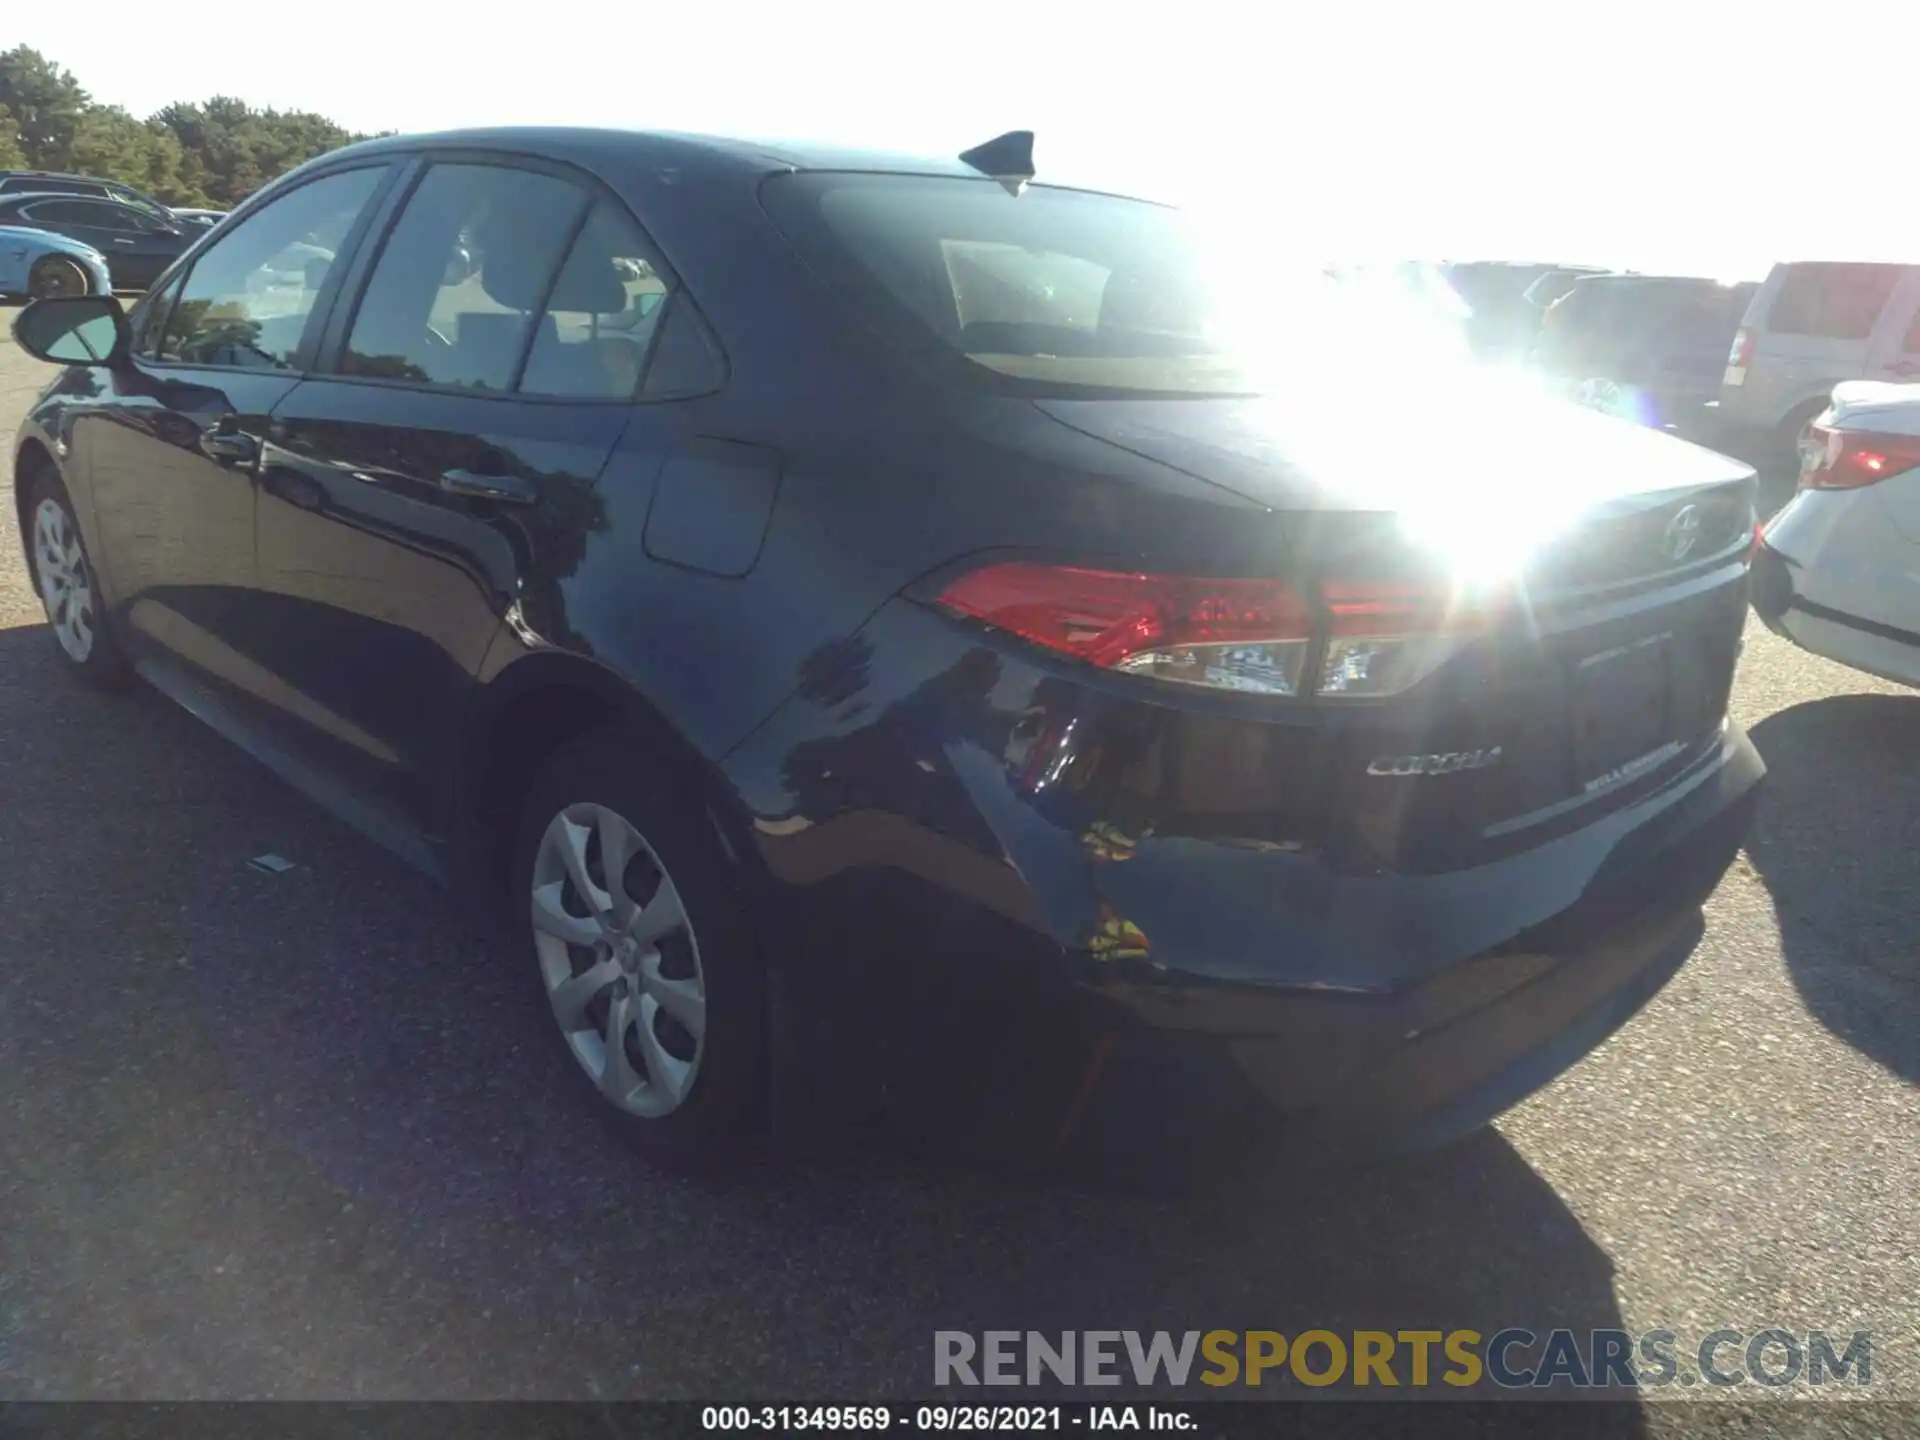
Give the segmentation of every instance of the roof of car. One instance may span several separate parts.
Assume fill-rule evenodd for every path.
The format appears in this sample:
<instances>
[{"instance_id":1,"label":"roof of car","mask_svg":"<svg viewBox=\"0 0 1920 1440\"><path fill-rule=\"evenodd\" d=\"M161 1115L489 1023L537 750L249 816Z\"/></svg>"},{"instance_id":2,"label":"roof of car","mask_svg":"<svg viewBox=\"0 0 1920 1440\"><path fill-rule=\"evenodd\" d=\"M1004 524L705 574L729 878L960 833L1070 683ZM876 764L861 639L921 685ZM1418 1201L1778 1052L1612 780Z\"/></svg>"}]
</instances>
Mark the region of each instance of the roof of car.
<instances>
[{"instance_id":1,"label":"roof of car","mask_svg":"<svg viewBox=\"0 0 1920 1440\"><path fill-rule=\"evenodd\" d=\"M555 127L497 127L387 136L363 142L325 157L435 148L499 149L615 163L644 158L663 162L736 168L763 173L802 170L861 171L947 175L980 178L980 172L954 157L935 158L804 142L764 141L678 132Z\"/></svg>"},{"instance_id":2,"label":"roof of car","mask_svg":"<svg viewBox=\"0 0 1920 1440\"><path fill-rule=\"evenodd\" d=\"M130 201L116 195L83 195L62 191L23 191L0 194L0 206L14 208L42 200L56 200L67 202L78 200L94 204L115 204L137 209L145 208L137 202Z\"/></svg>"},{"instance_id":3,"label":"roof of car","mask_svg":"<svg viewBox=\"0 0 1920 1440\"><path fill-rule=\"evenodd\" d=\"M14 178L23 176L35 178L80 181L107 186L112 186L120 183L98 177L85 175L74 172L63 172L27 169L15 169L13 170L0 170L0 178Z\"/></svg>"}]
</instances>

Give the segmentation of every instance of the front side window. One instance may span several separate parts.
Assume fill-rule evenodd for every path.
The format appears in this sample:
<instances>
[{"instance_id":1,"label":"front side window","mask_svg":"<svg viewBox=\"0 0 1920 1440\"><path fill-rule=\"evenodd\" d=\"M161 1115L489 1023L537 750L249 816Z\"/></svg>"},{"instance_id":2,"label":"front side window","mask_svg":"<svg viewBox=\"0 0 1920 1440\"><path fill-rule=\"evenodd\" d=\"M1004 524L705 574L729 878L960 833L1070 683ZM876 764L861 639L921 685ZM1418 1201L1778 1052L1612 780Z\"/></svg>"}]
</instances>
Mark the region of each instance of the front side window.
<instances>
[{"instance_id":1,"label":"front side window","mask_svg":"<svg viewBox=\"0 0 1920 1440\"><path fill-rule=\"evenodd\" d=\"M375 192L386 166L372 166L324 176L281 196L223 232L195 262L168 317L160 358L188 363L250 368L289 368L317 299L353 226Z\"/></svg>"},{"instance_id":2,"label":"front side window","mask_svg":"<svg viewBox=\"0 0 1920 1440\"><path fill-rule=\"evenodd\" d=\"M113 204L101 204L101 210L110 214L102 223L114 228L135 233L150 234L164 233L171 227L167 221L151 212L145 207L130 201L123 201Z\"/></svg>"},{"instance_id":3,"label":"front side window","mask_svg":"<svg viewBox=\"0 0 1920 1440\"><path fill-rule=\"evenodd\" d=\"M533 337L536 314L548 348L558 343L558 317L544 308L588 199L579 188L554 176L505 166L436 163L418 184L393 228L370 277L350 333L341 368L349 374L487 391L510 391ZM583 286L580 294L555 294L556 303L583 304L613 303L606 286Z\"/></svg>"},{"instance_id":4,"label":"front side window","mask_svg":"<svg viewBox=\"0 0 1920 1440\"><path fill-rule=\"evenodd\" d=\"M636 391L668 290L649 249L632 220L613 203L597 202L562 268L533 339L520 388L524 393L587 398L631 398Z\"/></svg>"},{"instance_id":5,"label":"front side window","mask_svg":"<svg viewBox=\"0 0 1920 1440\"><path fill-rule=\"evenodd\" d=\"M129 318L133 329L132 353L150 359L160 359L166 328L166 324L185 278L181 276L164 293L151 294L140 303Z\"/></svg>"}]
</instances>

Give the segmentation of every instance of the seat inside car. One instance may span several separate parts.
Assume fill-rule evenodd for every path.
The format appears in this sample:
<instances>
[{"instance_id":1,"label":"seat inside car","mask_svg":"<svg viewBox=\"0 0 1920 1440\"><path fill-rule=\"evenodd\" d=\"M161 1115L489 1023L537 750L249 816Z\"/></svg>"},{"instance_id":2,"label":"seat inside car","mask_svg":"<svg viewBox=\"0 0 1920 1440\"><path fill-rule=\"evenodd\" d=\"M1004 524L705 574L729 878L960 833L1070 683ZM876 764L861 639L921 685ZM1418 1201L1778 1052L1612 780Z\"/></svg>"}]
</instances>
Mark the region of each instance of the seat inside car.
<instances>
[{"instance_id":1,"label":"seat inside car","mask_svg":"<svg viewBox=\"0 0 1920 1440\"><path fill-rule=\"evenodd\" d=\"M630 297L611 257L575 253L564 264L550 294L545 293L552 265L543 231L520 225L512 214L491 218L475 239L481 257L478 282L485 296L509 312L467 311L456 313L454 342L462 373L476 375L511 374L527 332L528 317L544 303L520 388L529 392L598 397L630 396L637 386L644 354L645 334L601 335L598 318L627 311ZM559 316L566 316L570 333L563 338Z\"/></svg>"}]
</instances>

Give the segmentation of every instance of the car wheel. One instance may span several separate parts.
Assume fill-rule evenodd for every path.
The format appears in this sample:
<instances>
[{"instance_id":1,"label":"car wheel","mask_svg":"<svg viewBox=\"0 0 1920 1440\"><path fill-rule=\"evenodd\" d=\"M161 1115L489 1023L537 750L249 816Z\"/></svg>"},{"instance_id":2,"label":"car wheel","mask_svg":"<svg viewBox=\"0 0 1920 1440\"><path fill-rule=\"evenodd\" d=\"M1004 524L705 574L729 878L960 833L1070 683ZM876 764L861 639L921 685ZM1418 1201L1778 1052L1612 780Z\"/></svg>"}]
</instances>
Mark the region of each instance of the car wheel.
<instances>
[{"instance_id":1,"label":"car wheel","mask_svg":"<svg viewBox=\"0 0 1920 1440\"><path fill-rule=\"evenodd\" d=\"M44 468L29 481L27 513L33 576L59 650L73 671L102 688L119 688L128 678L129 668L102 616L102 603L94 569L65 489L51 472Z\"/></svg>"},{"instance_id":2,"label":"car wheel","mask_svg":"<svg viewBox=\"0 0 1920 1440\"><path fill-rule=\"evenodd\" d=\"M1787 416L1775 432L1770 460L1771 466L1786 474L1798 476L1803 453L1810 440L1812 425L1825 410L1829 402L1825 398L1802 406Z\"/></svg>"},{"instance_id":3,"label":"car wheel","mask_svg":"<svg viewBox=\"0 0 1920 1440\"><path fill-rule=\"evenodd\" d=\"M515 850L514 883L521 888L520 950L571 1074L590 1090L602 1118L653 1159L694 1163L724 1156L752 1131L762 1090L764 986L741 878L708 817L699 788L641 736L605 732L568 746L548 761L530 787Z\"/></svg>"},{"instance_id":4,"label":"car wheel","mask_svg":"<svg viewBox=\"0 0 1920 1440\"><path fill-rule=\"evenodd\" d=\"M68 257L57 255L45 255L33 264L29 273L28 292L32 299L54 298L88 294L91 288L88 274L80 264Z\"/></svg>"}]
</instances>

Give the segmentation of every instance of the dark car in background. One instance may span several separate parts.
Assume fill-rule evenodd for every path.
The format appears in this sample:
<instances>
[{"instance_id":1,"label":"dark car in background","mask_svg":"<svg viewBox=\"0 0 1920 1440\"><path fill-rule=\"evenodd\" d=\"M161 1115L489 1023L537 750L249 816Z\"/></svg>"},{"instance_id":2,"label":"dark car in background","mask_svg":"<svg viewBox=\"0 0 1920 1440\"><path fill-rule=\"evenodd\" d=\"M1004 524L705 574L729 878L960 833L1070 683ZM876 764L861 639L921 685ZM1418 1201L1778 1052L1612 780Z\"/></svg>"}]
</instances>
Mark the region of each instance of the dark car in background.
<instances>
[{"instance_id":1,"label":"dark car in background","mask_svg":"<svg viewBox=\"0 0 1920 1440\"><path fill-rule=\"evenodd\" d=\"M1376 387L1327 355L1392 342L1381 330L1343 339L1334 281L1279 285L1269 263L1220 270L1175 210L1034 183L1027 136L941 162L609 131L497 130L368 141L313 161L250 199L126 316L110 297L38 302L14 327L32 353L72 364L31 409L14 454L27 557L67 668L106 684L136 672L404 858L514 925L518 964L566 1071L650 1154L701 1155L746 1130L764 1097L858 1114L885 1101L943 1143L1009 1125L1053 1155L1104 1134L1133 1152L1278 1112L1304 1145L1431 1145L1478 1125L1573 1063L1653 995L1691 952L1702 902L1736 854L1764 767L1726 707L1746 611L1753 472L1719 456L1557 405L1507 406L1496 429L1471 402L1478 369ZM1392 420L1418 447L1355 443Z\"/></svg>"},{"instance_id":2,"label":"dark car in background","mask_svg":"<svg viewBox=\"0 0 1920 1440\"><path fill-rule=\"evenodd\" d=\"M1441 267L1450 285L1472 311L1465 327L1473 354L1484 360L1498 362L1524 361L1532 346L1546 307L1579 275L1604 273L1588 267L1495 261L1453 262Z\"/></svg>"},{"instance_id":3,"label":"dark car in background","mask_svg":"<svg viewBox=\"0 0 1920 1440\"><path fill-rule=\"evenodd\" d=\"M106 256L115 289L137 290L147 287L206 230L203 226L183 224L165 213L156 213L149 205L116 198L32 191L0 195L0 225L38 229L79 241Z\"/></svg>"},{"instance_id":4,"label":"dark car in background","mask_svg":"<svg viewBox=\"0 0 1920 1440\"><path fill-rule=\"evenodd\" d=\"M1728 284L1701 278L1639 275L1603 275L1580 278L1548 309L1533 351L1534 366L1562 393L1599 409L1709 445L1721 439L1718 406L1726 349L1758 285Z\"/></svg>"}]
</instances>

